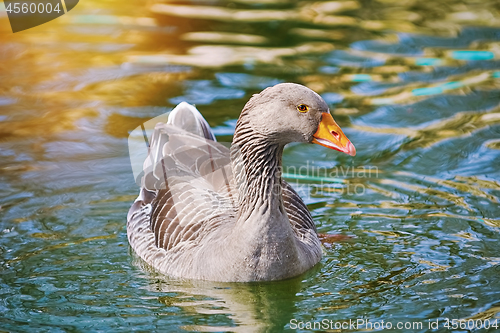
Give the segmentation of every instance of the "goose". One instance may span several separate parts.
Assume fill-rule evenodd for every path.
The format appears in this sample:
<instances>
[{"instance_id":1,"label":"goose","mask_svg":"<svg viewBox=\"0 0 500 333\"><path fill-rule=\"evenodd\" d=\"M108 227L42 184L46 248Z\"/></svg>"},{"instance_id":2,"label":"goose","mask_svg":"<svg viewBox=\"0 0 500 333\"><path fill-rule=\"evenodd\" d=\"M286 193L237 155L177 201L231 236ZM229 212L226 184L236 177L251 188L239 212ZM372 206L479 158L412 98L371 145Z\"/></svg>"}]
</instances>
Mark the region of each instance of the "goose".
<instances>
[{"instance_id":1,"label":"goose","mask_svg":"<svg viewBox=\"0 0 500 333\"><path fill-rule=\"evenodd\" d=\"M282 280L302 274L317 264L322 256L322 247L311 215L302 199L282 177L282 156L285 145L292 142L315 143L355 157L356 149L331 116L328 106L321 96L307 87L293 83L280 83L252 96L243 109L238 119L230 148L218 142L209 125L195 107L183 101L169 114L167 123L156 124L151 138L148 156L144 162L140 193L128 212L127 221L127 232L129 243L138 256L157 271L174 278L207 280L225 282L241 282Z\"/></svg>"}]
</instances>

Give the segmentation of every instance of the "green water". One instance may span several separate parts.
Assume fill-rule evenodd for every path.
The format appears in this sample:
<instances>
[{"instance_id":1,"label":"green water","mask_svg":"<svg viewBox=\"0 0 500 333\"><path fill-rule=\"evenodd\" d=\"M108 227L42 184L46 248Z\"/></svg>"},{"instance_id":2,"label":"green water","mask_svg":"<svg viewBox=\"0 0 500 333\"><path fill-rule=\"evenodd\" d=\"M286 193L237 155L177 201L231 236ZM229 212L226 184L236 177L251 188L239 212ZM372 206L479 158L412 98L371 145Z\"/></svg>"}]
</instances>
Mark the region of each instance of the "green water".
<instances>
[{"instance_id":1,"label":"green water","mask_svg":"<svg viewBox=\"0 0 500 333\"><path fill-rule=\"evenodd\" d=\"M69 14L36 28L12 35L4 10L0 17L0 332L72 332L283 331L315 324L369 320L378 332L500 332L500 8L497 1L427 1L399 0L324 2L273 0L202 1L157 3L81 0ZM306 274L284 282L232 284L171 280L152 271L134 256L128 245L125 226L127 211L138 192L128 157L127 134L142 122L168 111L183 99L197 105L222 141L230 141L236 118L245 102L264 87L286 81L303 83L323 95L336 119L358 150L355 158L316 145L296 144L285 148L285 171L308 205L321 233L331 234L322 263ZM498 328L475 329L476 320L498 322ZM470 320L467 327L451 328L451 319ZM344 327L343 332L358 332L367 327ZM380 322L393 324L391 331Z\"/></svg>"}]
</instances>

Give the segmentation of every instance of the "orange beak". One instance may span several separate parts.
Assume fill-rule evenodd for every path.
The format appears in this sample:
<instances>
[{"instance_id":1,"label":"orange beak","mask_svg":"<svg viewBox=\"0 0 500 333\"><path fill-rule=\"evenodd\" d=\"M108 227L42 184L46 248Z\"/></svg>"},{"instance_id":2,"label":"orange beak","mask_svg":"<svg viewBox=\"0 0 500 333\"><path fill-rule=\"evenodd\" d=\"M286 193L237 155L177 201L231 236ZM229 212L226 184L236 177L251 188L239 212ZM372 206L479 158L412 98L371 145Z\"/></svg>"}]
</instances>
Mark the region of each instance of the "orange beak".
<instances>
[{"instance_id":1,"label":"orange beak","mask_svg":"<svg viewBox=\"0 0 500 333\"><path fill-rule=\"evenodd\" d=\"M340 127L336 123L330 113L323 113L322 118L317 131L313 136L312 142L323 146L343 152L351 156L356 156L356 150L354 146L342 131Z\"/></svg>"}]
</instances>

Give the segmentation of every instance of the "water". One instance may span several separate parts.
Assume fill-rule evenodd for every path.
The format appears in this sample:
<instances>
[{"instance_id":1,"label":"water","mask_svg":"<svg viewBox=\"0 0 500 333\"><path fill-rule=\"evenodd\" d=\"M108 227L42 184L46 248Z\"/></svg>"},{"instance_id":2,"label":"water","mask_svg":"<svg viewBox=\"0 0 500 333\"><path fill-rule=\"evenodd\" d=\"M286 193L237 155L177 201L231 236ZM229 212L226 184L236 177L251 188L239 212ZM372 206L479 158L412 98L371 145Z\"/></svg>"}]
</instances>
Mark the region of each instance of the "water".
<instances>
[{"instance_id":1,"label":"water","mask_svg":"<svg viewBox=\"0 0 500 333\"><path fill-rule=\"evenodd\" d=\"M85 0L61 18L28 31L12 34L4 11L0 17L0 331L15 332L256 331L307 330L307 324L369 320L378 331L409 332L493 332L497 329L445 328L446 319L500 320L500 16L497 1L347 1L343 2L247 1L199 1L158 4L151 7L140 1L121 2ZM290 180L308 204L320 232L334 235L319 266L303 275L283 282L232 284L173 280L155 273L134 256L128 245L125 228L127 211L137 192L128 158L127 134L142 122L168 111L181 100L196 103L222 141L229 141L238 113L251 95L270 85L288 81L303 83L325 96L335 117L358 150L355 159L316 145L294 144L285 149L285 171L306 175L308 179ZM381 321L393 323L393 330L381 329ZM324 178L341 178L341 182L320 181ZM350 326L342 331L361 331Z\"/></svg>"}]
</instances>

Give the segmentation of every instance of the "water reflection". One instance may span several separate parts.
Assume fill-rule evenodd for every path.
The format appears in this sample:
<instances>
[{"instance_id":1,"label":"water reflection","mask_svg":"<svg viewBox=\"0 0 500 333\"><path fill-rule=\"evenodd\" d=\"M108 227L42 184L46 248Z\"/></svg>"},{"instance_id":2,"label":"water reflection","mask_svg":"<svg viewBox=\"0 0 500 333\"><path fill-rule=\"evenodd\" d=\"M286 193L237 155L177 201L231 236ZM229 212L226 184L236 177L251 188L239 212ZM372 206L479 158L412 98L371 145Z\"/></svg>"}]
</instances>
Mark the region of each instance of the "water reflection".
<instances>
[{"instance_id":1,"label":"water reflection","mask_svg":"<svg viewBox=\"0 0 500 333\"><path fill-rule=\"evenodd\" d=\"M343 1L234 0L230 1L123 2L85 0L67 15L31 30L12 35L0 6L0 326L7 331L115 331L173 329L218 331L281 330L293 318L300 320L343 320L351 318L411 321L481 318L500 319L499 314L500 118L500 28L497 1L415 1L411 0ZM270 85L287 81L302 83L319 92L330 105L333 115L359 149L355 161L311 145L291 145L284 150L284 167L310 168L315 177L291 181L309 206L319 231L338 241L326 250L321 266L302 278L267 284L227 285L169 280L131 262L125 231L126 213L137 192L129 160L126 139L130 131L146 120L167 112L181 100L196 103L222 142L230 141L239 112L251 95ZM335 170L364 169L378 170L376 175L338 174L342 181L334 185L320 180Z\"/></svg>"},{"instance_id":2,"label":"water reflection","mask_svg":"<svg viewBox=\"0 0 500 333\"><path fill-rule=\"evenodd\" d=\"M177 55L171 54L148 56L132 56L127 60L132 63L143 64L176 64L200 67L216 68L220 67L244 65L249 64L253 65L261 63L266 64L278 63L281 58L286 57L323 53L333 48L330 44L320 43L308 43L292 47L275 48L267 47L263 48L246 46L245 47L233 46L212 46L206 45L194 47L188 50L188 55Z\"/></svg>"},{"instance_id":3,"label":"water reflection","mask_svg":"<svg viewBox=\"0 0 500 333\"><path fill-rule=\"evenodd\" d=\"M303 287L302 276L288 280L286 284L273 282L263 283L222 283L203 281L170 279L155 272L139 258L135 256L134 264L147 273L151 283L145 288L160 294L157 300L169 308L176 307L181 308L183 312L199 319L200 324L191 324L182 326L183 329L190 331L213 332L245 332L278 331L288 324L297 310L296 303L300 298L297 294ZM219 322L212 322L202 319L205 315L223 317Z\"/></svg>"}]
</instances>

